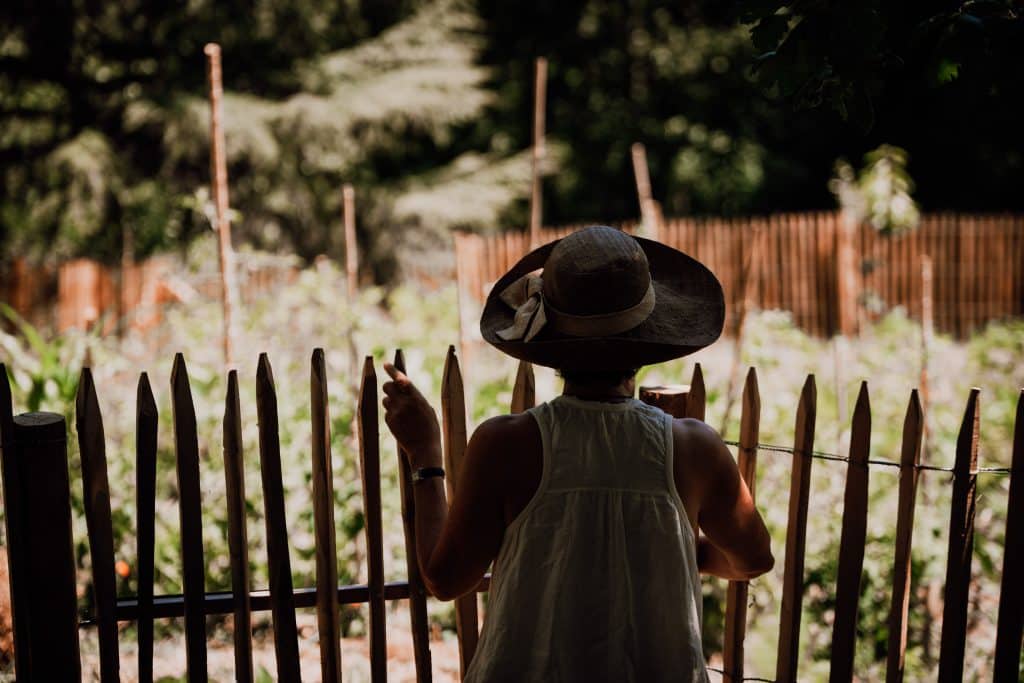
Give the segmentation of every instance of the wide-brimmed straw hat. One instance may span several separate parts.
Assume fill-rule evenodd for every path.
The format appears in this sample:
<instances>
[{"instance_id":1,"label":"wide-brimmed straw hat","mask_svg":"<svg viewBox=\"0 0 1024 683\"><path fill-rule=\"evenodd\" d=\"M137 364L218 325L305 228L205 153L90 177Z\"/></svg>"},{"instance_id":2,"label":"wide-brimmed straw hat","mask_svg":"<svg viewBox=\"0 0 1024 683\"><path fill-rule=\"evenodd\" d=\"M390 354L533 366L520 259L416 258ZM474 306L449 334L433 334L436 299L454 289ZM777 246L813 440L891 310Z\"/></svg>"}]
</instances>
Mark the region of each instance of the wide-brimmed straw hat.
<instances>
[{"instance_id":1,"label":"wide-brimmed straw hat","mask_svg":"<svg viewBox=\"0 0 1024 683\"><path fill-rule=\"evenodd\" d=\"M485 304L480 323L483 339L508 355L540 365L566 370L607 370L632 369L688 355L714 342L721 334L725 312L723 293L720 283L704 265L676 249L605 226L585 228L528 253L494 285Z\"/></svg>"}]
</instances>

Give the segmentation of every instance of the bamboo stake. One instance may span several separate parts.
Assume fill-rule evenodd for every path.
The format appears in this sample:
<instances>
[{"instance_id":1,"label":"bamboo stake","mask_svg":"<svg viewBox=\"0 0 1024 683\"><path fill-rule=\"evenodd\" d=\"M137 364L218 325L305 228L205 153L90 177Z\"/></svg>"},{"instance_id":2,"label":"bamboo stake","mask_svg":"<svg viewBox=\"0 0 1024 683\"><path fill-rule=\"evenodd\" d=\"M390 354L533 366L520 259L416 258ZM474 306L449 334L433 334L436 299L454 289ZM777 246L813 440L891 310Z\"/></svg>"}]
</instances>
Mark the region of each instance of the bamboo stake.
<instances>
[{"instance_id":1,"label":"bamboo stake","mask_svg":"<svg viewBox=\"0 0 1024 683\"><path fill-rule=\"evenodd\" d=\"M232 340L235 281L229 209L228 183L226 161L226 148L223 129L221 51L217 43L208 43L203 50L207 57L209 90L211 113L211 178L216 214L216 229L218 237L223 313L223 342L225 365L229 369L234 365Z\"/></svg>"},{"instance_id":2,"label":"bamboo stake","mask_svg":"<svg viewBox=\"0 0 1024 683\"><path fill-rule=\"evenodd\" d=\"M918 393L915 389L911 394L904 423L900 473L894 567L893 591L888 621L889 632L886 683L899 683L903 680L907 637L907 618L911 585L911 548L916 494L919 471L916 466L920 463L923 428L923 413Z\"/></svg>"},{"instance_id":3,"label":"bamboo stake","mask_svg":"<svg viewBox=\"0 0 1024 683\"><path fill-rule=\"evenodd\" d=\"M454 347L449 346L442 377L441 403L444 440L444 462L449 505L457 493L458 480L467 445L466 411L463 381ZM455 599L455 612L460 661L460 675L464 678L478 644L476 592L472 592Z\"/></svg>"},{"instance_id":4,"label":"bamboo stake","mask_svg":"<svg viewBox=\"0 0 1024 683\"><path fill-rule=\"evenodd\" d=\"M785 563L777 658L776 680L782 683L793 683L797 680L799 656L799 640L802 605L807 516L816 419L816 388L814 375L809 375L803 387L797 409L785 551Z\"/></svg>"},{"instance_id":5,"label":"bamboo stake","mask_svg":"<svg viewBox=\"0 0 1024 683\"><path fill-rule=\"evenodd\" d=\"M547 59L543 57L538 57L535 62L534 105L530 213L530 240L531 250L541 245L541 230L543 210L542 183L542 166L545 155L545 119L547 76Z\"/></svg>"},{"instance_id":6,"label":"bamboo stake","mask_svg":"<svg viewBox=\"0 0 1024 683\"><path fill-rule=\"evenodd\" d=\"M642 220L641 225L640 236L652 239L658 234L658 224L657 209L653 198L650 180L649 169L645 147L643 143L637 142L632 145L631 149L632 161Z\"/></svg>"},{"instance_id":7,"label":"bamboo stake","mask_svg":"<svg viewBox=\"0 0 1024 683\"><path fill-rule=\"evenodd\" d=\"M723 660L723 669L728 680L742 681L744 674L744 642L746 628L748 581L730 581L727 590L727 603L725 617L725 630ZM743 393L738 467L753 499L755 495L756 465L761 406L756 371L752 366L748 372Z\"/></svg>"},{"instance_id":8,"label":"bamboo stake","mask_svg":"<svg viewBox=\"0 0 1024 683\"><path fill-rule=\"evenodd\" d=\"M343 188L343 210L346 266L347 287L350 299L354 299L358 291L358 263L354 197L354 187L350 184L345 184Z\"/></svg>"},{"instance_id":9,"label":"bamboo stake","mask_svg":"<svg viewBox=\"0 0 1024 683\"><path fill-rule=\"evenodd\" d=\"M853 415L849 456L846 479L841 537L837 573L835 621L833 630L830 683L848 682L852 680L856 637L856 628L867 526L868 482L868 463L870 447L871 416L867 383L862 382Z\"/></svg>"}]
</instances>

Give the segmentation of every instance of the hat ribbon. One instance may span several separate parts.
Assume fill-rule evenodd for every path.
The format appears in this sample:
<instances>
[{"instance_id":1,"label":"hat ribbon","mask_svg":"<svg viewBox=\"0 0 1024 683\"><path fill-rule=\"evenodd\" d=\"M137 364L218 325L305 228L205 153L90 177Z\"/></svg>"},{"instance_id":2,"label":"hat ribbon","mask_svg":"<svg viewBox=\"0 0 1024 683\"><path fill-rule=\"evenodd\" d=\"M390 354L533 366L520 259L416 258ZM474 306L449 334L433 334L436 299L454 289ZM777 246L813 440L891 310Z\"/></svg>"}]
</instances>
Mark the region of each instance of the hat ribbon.
<instances>
[{"instance_id":1,"label":"hat ribbon","mask_svg":"<svg viewBox=\"0 0 1024 683\"><path fill-rule=\"evenodd\" d=\"M516 311L512 325L495 333L504 341L520 340L527 342L533 339L549 322L553 329L565 335L577 337L601 337L622 333L635 327L648 318L655 307L656 297L652 281L645 294L638 303L624 310L592 315L575 315L560 311L545 302L542 291L543 280L541 276L528 274L516 280L502 291L498 298Z\"/></svg>"}]
</instances>

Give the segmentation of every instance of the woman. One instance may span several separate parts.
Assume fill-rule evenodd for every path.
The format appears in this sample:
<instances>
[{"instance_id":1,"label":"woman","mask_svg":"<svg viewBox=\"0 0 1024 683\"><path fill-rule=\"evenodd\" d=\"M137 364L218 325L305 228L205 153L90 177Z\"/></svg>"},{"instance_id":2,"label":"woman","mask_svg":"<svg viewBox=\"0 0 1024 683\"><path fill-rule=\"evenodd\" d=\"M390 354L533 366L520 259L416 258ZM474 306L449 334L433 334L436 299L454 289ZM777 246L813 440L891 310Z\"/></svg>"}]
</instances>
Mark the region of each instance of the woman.
<instances>
[{"instance_id":1,"label":"woman","mask_svg":"<svg viewBox=\"0 0 1024 683\"><path fill-rule=\"evenodd\" d=\"M466 681L707 681L700 639L701 599L698 571L730 579L750 579L773 567L768 534L726 446L714 431L698 420L674 418L633 398L637 368L689 354L717 340L725 317L721 286L706 268L679 251L605 227L591 227L533 251L497 282L485 305L480 325L484 339L508 355L558 369L565 382L562 396L523 413L484 421L471 437L450 511L445 501L440 438L435 412L406 376L385 364L392 381L384 384L386 422L409 456L415 484L417 555L425 585L438 599L449 600L474 589L494 560L488 615Z\"/></svg>"}]
</instances>

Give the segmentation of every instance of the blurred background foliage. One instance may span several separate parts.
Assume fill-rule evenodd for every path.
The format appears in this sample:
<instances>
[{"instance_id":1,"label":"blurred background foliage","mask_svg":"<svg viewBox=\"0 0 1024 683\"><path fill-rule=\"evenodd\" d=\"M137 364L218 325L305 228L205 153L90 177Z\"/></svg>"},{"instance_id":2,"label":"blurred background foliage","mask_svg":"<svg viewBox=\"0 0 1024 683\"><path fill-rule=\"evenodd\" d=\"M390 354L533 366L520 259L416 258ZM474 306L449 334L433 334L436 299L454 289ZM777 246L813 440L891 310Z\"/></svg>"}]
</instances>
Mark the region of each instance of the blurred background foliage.
<instances>
[{"instance_id":1,"label":"blurred background foliage","mask_svg":"<svg viewBox=\"0 0 1024 683\"><path fill-rule=\"evenodd\" d=\"M546 55L550 64L547 128L553 144L545 191L546 222L631 219L638 215L629 149L636 140L646 144L655 195L668 213L731 214L834 207L827 183L837 158L859 159L885 142L906 150L921 209L1008 210L1024 206L1017 184L1023 165L1024 36L1017 6L1008 0L928 3L799 3L774 0L738 0L734 3L582 0L555 3L496 0L351 0L335 3L284 0L96 3L11 1L0 12L0 254L53 260L79 255L115 260L129 231L138 256L184 245L209 228L208 112L203 44L214 40L223 46L226 127L236 240L264 249L293 251L305 258L341 254L341 183L355 183L367 277L383 283L395 273L396 253L446 244L448 230L520 228L526 223L534 56Z\"/></svg>"}]
</instances>

